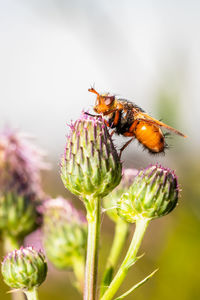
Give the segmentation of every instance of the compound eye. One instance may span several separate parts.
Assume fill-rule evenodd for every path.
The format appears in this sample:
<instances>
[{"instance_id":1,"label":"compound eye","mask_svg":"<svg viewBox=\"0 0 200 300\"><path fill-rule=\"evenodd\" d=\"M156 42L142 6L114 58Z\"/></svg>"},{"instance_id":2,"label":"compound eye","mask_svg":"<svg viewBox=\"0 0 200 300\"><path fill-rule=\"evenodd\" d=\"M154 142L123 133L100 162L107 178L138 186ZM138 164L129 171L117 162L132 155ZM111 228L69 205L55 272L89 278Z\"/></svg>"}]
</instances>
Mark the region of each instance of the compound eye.
<instances>
[{"instance_id":1,"label":"compound eye","mask_svg":"<svg viewBox=\"0 0 200 300\"><path fill-rule=\"evenodd\" d=\"M105 103L107 106L111 105L114 100L114 99L113 95L112 97L106 97L105 99Z\"/></svg>"}]
</instances>

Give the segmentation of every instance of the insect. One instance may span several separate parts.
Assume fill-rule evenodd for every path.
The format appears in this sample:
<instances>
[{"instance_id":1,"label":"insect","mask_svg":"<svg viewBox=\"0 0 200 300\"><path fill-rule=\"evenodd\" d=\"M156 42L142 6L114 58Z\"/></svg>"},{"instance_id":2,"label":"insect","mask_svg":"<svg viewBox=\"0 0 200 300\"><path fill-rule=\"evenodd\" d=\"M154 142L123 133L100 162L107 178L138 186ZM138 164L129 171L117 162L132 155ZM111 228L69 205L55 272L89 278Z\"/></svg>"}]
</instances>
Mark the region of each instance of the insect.
<instances>
[{"instance_id":1,"label":"insect","mask_svg":"<svg viewBox=\"0 0 200 300\"><path fill-rule=\"evenodd\" d=\"M93 88L89 88L88 91L96 94L97 96L95 105L93 108L98 115L105 116L105 122L108 127L113 128L111 135L114 133L128 137L131 137L120 150L120 157L122 152L135 138L147 149L153 154L158 153L163 153L167 145L165 141L165 134L161 130L162 127L174 133L183 137L187 137L177 130L167 125L160 121L155 119L150 116L141 108L132 102L125 99L117 99L115 95L105 94L100 94Z\"/></svg>"}]
</instances>

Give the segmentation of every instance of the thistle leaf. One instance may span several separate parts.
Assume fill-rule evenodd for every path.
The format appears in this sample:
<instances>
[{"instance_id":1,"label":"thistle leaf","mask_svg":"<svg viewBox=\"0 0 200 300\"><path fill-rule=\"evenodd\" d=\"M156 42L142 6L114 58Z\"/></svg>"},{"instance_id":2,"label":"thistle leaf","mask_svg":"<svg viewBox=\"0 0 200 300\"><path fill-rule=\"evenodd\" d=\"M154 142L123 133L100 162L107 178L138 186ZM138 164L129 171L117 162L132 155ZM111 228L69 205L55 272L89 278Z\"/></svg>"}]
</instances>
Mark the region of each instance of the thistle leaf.
<instances>
[{"instance_id":1,"label":"thistle leaf","mask_svg":"<svg viewBox=\"0 0 200 300\"><path fill-rule=\"evenodd\" d=\"M155 270L150 274L142 280L136 284L130 289L126 292L120 296L114 299L115 300L120 300L124 298L129 295L129 294L135 290L139 287L141 286L151 278L158 270L157 268L156 270Z\"/></svg>"},{"instance_id":2,"label":"thistle leaf","mask_svg":"<svg viewBox=\"0 0 200 300\"><path fill-rule=\"evenodd\" d=\"M145 253L143 253L143 254L128 261L126 265L127 270L128 269L132 267L135 263L145 255Z\"/></svg>"}]
</instances>

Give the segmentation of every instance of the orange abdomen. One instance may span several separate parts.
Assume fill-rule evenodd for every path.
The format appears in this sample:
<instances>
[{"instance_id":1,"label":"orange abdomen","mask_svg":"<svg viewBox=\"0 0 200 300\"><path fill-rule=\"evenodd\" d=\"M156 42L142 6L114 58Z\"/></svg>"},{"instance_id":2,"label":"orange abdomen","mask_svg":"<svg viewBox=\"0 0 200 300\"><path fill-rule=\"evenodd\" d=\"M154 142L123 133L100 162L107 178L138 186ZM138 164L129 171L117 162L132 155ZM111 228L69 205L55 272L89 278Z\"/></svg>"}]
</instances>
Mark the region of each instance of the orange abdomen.
<instances>
[{"instance_id":1,"label":"orange abdomen","mask_svg":"<svg viewBox=\"0 0 200 300\"><path fill-rule=\"evenodd\" d=\"M164 150L165 145L164 138L163 134L159 127L155 126L156 125L149 124L146 122L144 122L140 121L136 126L134 133L139 142L141 143L152 152L156 153L163 152Z\"/></svg>"}]
</instances>

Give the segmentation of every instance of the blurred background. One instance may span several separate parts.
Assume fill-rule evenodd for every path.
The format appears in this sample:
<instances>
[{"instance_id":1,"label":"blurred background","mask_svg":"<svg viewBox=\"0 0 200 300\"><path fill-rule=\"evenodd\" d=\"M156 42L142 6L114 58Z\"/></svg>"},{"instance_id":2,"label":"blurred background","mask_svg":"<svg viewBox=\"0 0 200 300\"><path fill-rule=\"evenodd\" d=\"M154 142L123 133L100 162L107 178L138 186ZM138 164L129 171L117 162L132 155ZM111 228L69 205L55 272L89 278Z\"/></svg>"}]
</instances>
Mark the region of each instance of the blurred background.
<instances>
[{"instance_id":1,"label":"blurred background","mask_svg":"<svg viewBox=\"0 0 200 300\"><path fill-rule=\"evenodd\" d=\"M184 0L164 1L154 0L128 1L110 0L76 0L72 1L66 0L0 0L0 127L7 125L17 128L34 136L39 146L47 152L46 160L51 163L52 169L43 173L43 186L46 192L53 196L62 195L73 200L77 207L84 208L79 201L64 189L59 174L59 159L64 150L65 138L68 130L67 123L77 118L83 109L89 109L92 113L95 97L86 90L95 83L96 89L101 92L109 92L132 100L153 116L176 128L186 134L189 138L185 139L172 134L168 140L170 148L165 155L155 156L149 155L137 142L133 142L124 152L122 157L125 167L142 168L151 163L157 162L176 170L182 190L182 196L176 210L167 217L152 222L142 245L141 253L145 252L145 256L136 264L122 287L122 292L159 266L157 274L146 284L126 299L151 300L183 299L181 300L200 299L200 257L200 140L199 136L200 120L199 88L200 76L200 37L199 33L200 23L200 2L195 0L188 1ZM48 278L39 291L41 299L81 299L71 284L72 276L69 272L60 272L51 267ZM114 226L105 215L103 219L100 260L105 260L110 248ZM9 299L10 295L5 293L8 289L0 279L0 299ZM124 138L115 137L115 142L118 147L124 143Z\"/></svg>"}]
</instances>

